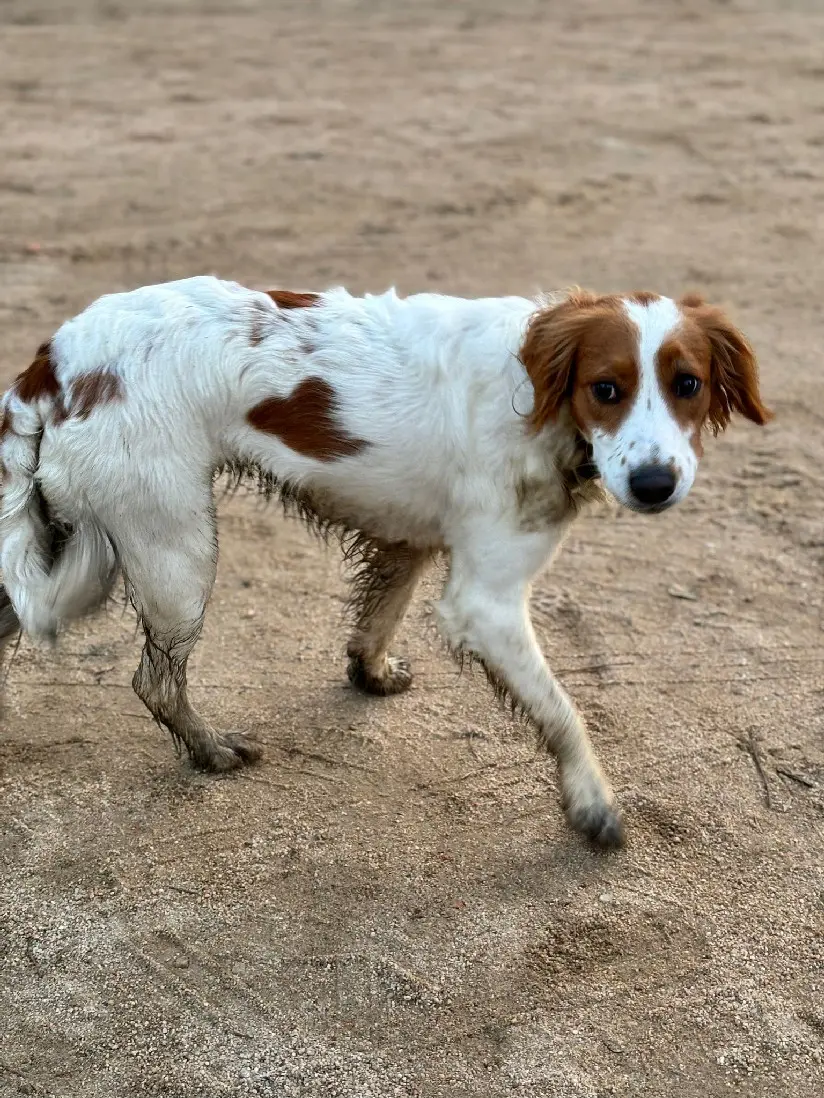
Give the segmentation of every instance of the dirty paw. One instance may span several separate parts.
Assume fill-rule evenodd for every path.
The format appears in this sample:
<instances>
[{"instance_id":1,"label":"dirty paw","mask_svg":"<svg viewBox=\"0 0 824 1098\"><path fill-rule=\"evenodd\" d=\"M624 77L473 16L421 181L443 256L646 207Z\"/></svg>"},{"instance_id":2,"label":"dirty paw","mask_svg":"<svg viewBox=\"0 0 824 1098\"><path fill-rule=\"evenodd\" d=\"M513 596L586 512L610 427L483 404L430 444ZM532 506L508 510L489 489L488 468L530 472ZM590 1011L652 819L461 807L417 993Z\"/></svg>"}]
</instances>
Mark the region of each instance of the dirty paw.
<instances>
[{"instance_id":1,"label":"dirty paw","mask_svg":"<svg viewBox=\"0 0 824 1098\"><path fill-rule=\"evenodd\" d=\"M602 849L621 849L625 844L625 834L623 822L620 814L614 806L604 802L594 802L589 804L566 808L566 816L571 827L594 845Z\"/></svg>"},{"instance_id":2,"label":"dirty paw","mask_svg":"<svg viewBox=\"0 0 824 1098\"><path fill-rule=\"evenodd\" d=\"M409 661L402 657L386 657L382 671L379 675L369 670L362 656L352 656L349 661L348 676L350 680L357 688L373 695L386 696L402 693L411 686L413 677Z\"/></svg>"},{"instance_id":3,"label":"dirty paw","mask_svg":"<svg viewBox=\"0 0 824 1098\"><path fill-rule=\"evenodd\" d=\"M255 762L262 757L262 747L247 736L239 733L226 733L215 737L213 741L203 744L192 756L192 764L200 769L213 772L227 772Z\"/></svg>"}]
</instances>

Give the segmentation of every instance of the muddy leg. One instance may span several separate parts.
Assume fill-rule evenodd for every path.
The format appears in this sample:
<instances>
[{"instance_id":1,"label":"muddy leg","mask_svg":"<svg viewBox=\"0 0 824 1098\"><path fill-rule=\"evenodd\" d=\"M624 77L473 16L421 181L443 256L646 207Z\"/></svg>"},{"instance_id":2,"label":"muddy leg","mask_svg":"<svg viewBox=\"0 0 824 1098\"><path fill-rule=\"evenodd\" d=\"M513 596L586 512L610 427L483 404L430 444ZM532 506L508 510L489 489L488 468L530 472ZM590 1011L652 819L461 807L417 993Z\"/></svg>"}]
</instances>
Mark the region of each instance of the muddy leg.
<instances>
[{"instance_id":1,"label":"muddy leg","mask_svg":"<svg viewBox=\"0 0 824 1098\"><path fill-rule=\"evenodd\" d=\"M260 748L239 733L222 733L211 727L192 706L188 699L186 670L188 658L201 633L205 609L214 582L216 567L216 547L213 537L213 518L210 507L189 532L179 527L164 543L157 538L150 547L143 543L138 554L133 546L120 545L123 569L146 636L141 662L133 679L133 688L158 721L168 729L176 743L184 745L193 764L205 770L227 771L260 758Z\"/></svg>"},{"instance_id":2,"label":"muddy leg","mask_svg":"<svg viewBox=\"0 0 824 1098\"><path fill-rule=\"evenodd\" d=\"M6 645L18 635L20 630L20 623L5 587L0 585L0 654Z\"/></svg>"},{"instance_id":3,"label":"muddy leg","mask_svg":"<svg viewBox=\"0 0 824 1098\"><path fill-rule=\"evenodd\" d=\"M385 695L396 694L408 689L412 682L412 673L407 659L389 655L387 651L396 630L408 606L419 578L429 559L429 554L401 544L387 545L373 542L364 553L353 582L350 604L355 613L355 626L347 647L349 659L348 675L354 685L370 694Z\"/></svg>"},{"instance_id":4,"label":"muddy leg","mask_svg":"<svg viewBox=\"0 0 824 1098\"><path fill-rule=\"evenodd\" d=\"M4 586L0 586L0 712L1 714L4 701L4 689L15 647L20 637L20 624L7 592Z\"/></svg>"}]
</instances>

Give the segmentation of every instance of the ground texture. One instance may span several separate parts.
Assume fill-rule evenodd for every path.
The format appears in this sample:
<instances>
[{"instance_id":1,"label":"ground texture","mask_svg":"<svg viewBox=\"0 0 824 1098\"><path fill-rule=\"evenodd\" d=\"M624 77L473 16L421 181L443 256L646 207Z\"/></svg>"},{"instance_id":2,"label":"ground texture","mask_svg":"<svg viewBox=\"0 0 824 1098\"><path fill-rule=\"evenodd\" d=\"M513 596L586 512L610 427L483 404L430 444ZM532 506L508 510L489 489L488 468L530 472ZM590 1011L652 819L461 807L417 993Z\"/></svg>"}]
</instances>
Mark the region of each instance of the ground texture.
<instances>
[{"instance_id":1,"label":"ground texture","mask_svg":"<svg viewBox=\"0 0 824 1098\"><path fill-rule=\"evenodd\" d=\"M820 303L824 298L824 15L818 2L418 2L5 0L0 9L0 344L7 383L63 319L103 292L210 270L260 287L441 290L477 295L560 287L696 289L729 306L760 351L766 397L778 416L766 431L741 425L710 447L696 489L679 511L651 520L601 509L579 522L554 570L535 587L534 621L550 660L581 707L627 816L629 848L616 857L591 854L563 826L553 766L537 754L531 735L497 708L481 675L459 675L429 630L423 590L399 638L419 674L411 694L385 701L360 698L346 684L339 558L252 498L222 506L220 579L192 671L192 692L217 723L259 735L267 755L256 769L221 780L190 772L131 692L139 648L133 616L115 611L71 631L55 654L23 646L10 669L0 743L0 1094L100 1098L140 1095L389 1098L813 1095L824 1082L824 754L821 687L824 460Z\"/></svg>"}]
</instances>

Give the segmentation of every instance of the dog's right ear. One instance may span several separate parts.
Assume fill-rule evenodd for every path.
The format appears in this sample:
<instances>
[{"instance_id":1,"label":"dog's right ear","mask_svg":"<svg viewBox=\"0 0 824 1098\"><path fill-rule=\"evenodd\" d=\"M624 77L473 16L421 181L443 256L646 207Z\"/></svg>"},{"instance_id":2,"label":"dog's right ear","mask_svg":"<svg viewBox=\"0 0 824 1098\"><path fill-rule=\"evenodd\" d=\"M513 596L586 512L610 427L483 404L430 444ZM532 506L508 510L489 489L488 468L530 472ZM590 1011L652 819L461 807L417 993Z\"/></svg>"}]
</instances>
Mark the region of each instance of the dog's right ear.
<instances>
[{"instance_id":1,"label":"dog's right ear","mask_svg":"<svg viewBox=\"0 0 824 1098\"><path fill-rule=\"evenodd\" d=\"M519 356L533 385L534 403L529 419L534 430L539 431L550 421L556 418L564 402L572 393L576 360L580 341L591 307L598 300L594 294L576 288L559 304L542 308L531 317Z\"/></svg>"}]
</instances>

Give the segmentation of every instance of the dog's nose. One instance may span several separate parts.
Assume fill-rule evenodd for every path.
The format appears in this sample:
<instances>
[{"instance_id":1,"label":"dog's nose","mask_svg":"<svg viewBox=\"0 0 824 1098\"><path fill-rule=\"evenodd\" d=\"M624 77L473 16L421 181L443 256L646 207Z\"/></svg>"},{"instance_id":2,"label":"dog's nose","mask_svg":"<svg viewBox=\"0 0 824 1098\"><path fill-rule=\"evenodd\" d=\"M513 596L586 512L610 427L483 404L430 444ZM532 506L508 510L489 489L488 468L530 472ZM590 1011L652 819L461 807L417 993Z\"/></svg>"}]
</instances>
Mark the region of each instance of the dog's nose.
<instances>
[{"instance_id":1,"label":"dog's nose","mask_svg":"<svg viewBox=\"0 0 824 1098\"><path fill-rule=\"evenodd\" d=\"M646 506L651 506L663 503L673 494L676 484L676 476L669 467L658 464L648 464L639 467L631 474L629 480L630 490L638 502Z\"/></svg>"}]
</instances>

